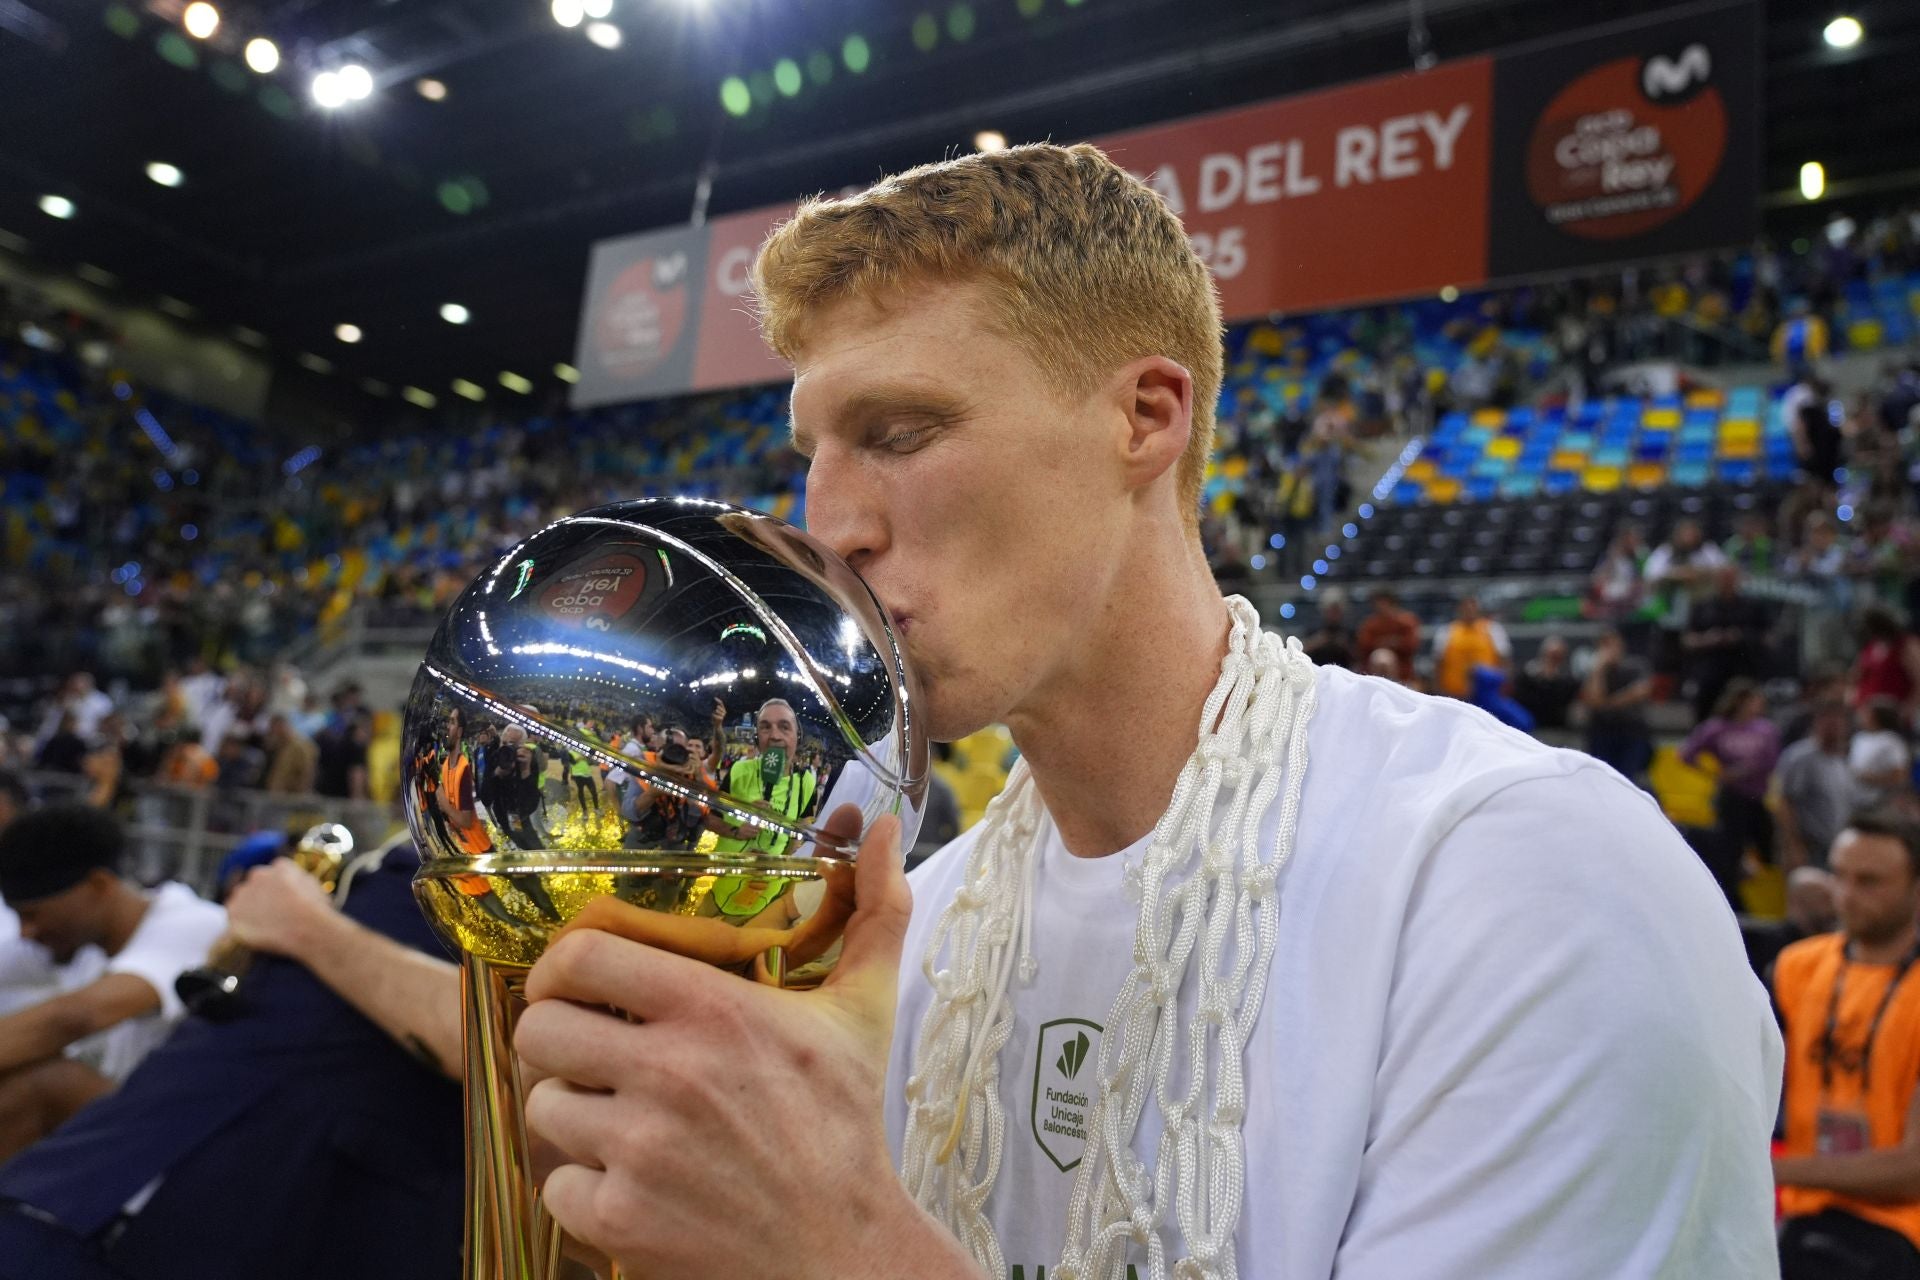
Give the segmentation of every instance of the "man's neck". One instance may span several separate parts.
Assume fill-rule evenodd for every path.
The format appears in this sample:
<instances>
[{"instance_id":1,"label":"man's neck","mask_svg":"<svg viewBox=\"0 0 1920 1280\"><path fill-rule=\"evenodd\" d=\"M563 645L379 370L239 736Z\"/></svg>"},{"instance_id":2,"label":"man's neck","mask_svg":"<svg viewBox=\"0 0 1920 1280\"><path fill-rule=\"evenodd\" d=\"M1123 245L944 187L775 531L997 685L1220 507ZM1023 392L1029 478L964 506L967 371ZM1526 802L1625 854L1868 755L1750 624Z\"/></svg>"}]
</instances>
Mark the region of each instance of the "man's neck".
<instances>
[{"instance_id":1,"label":"man's neck","mask_svg":"<svg viewBox=\"0 0 1920 1280\"><path fill-rule=\"evenodd\" d=\"M1914 947L1916 931L1913 925L1908 925L1894 933L1874 940L1850 936L1848 946L1851 959L1857 963L1872 965L1895 965L1901 962Z\"/></svg>"},{"instance_id":2,"label":"man's neck","mask_svg":"<svg viewBox=\"0 0 1920 1280\"><path fill-rule=\"evenodd\" d=\"M125 881L120 881L116 883L114 898L108 910L108 923L101 940L101 948L110 956L117 955L129 942L143 921L152 903L147 895Z\"/></svg>"},{"instance_id":3,"label":"man's neck","mask_svg":"<svg viewBox=\"0 0 1920 1280\"><path fill-rule=\"evenodd\" d=\"M1068 850L1080 857L1099 857L1122 850L1150 832L1167 807L1179 772L1197 744L1201 710L1218 680L1229 634L1229 615L1197 547L1184 538L1131 559L1124 589L1116 587L1085 622L1086 645L1008 718L1008 725Z\"/></svg>"}]
</instances>

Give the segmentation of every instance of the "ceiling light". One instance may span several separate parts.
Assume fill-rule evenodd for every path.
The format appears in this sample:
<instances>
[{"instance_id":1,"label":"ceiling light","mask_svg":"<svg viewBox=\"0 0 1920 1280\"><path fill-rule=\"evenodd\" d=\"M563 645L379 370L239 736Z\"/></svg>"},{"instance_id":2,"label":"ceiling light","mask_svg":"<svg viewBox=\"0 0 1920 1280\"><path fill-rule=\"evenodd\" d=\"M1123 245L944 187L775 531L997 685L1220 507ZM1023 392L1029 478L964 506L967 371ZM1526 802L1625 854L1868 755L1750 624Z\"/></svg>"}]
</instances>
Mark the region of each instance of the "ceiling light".
<instances>
[{"instance_id":1,"label":"ceiling light","mask_svg":"<svg viewBox=\"0 0 1920 1280\"><path fill-rule=\"evenodd\" d=\"M80 263L75 270L75 274L82 279L104 288L112 288L119 284L118 278L104 269L89 263Z\"/></svg>"},{"instance_id":2,"label":"ceiling light","mask_svg":"<svg viewBox=\"0 0 1920 1280\"><path fill-rule=\"evenodd\" d=\"M157 305L159 310L180 319L192 319L196 314L195 309L190 305L178 299L162 295L158 300Z\"/></svg>"},{"instance_id":3,"label":"ceiling light","mask_svg":"<svg viewBox=\"0 0 1920 1280\"><path fill-rule=\"evenodd\" d=\"M608 22L593 22L586 27L586 35L593 43L602 48L610 50L619 48L623 40L621 29Z\"/></svg>"},{"instance_id":4,"label":"ceiling light","mask_svg":"<svg viewBox=\"0 0 1920 1280\"><path fill-rule=\"evenodd\" d=\"M570 28L579 26L585 19L583 0L552 0L551 11L554 20L563 27Z\"/></svg>"},{"instance_id":5,"label":"ceiling light","mask_svg":"<svg viewBox=\"0 0 1920 1280\"><path fill-rule=\"evenodd\" d=\"M243 344L258 348L266 346L265 336L257 331L246 327L236 327L233 331L234 337Z\"/></svg>"},{"instance_id":6,"label":"ceiling light","mask_svg":"<svg viewBox=\"0 0 1920 1280\"><path fill-rule=\"evenodd\" d=\"M220 26L221 16L217 8L206 0L196 0L185 7L182 17L183 25L190 36L203 40L210 38Z\"/></svg>"},{"instance_id":7,"label":"ceiling light","mask_svg":"<svg viewBox=\"0 0 1920 1280\"><path fill-rule=\"evenodd\" d=\"M477 402L484 399L485 393L481 387L470 381L462 378L453 380L450 388L457 394L463 397Z\"/></svg>"},{"instance_id":8,"label":"ceiling light","mask_svg":"<svg viewBox=\"0 0 1920 1280\"><path fill-rule=\"evenodd\" d=\"M182 171L171 163L157 161L147 164L146 174L153 182L164 187L176 188L182 185L184 179Z\"/></svg>"},{"instance_id":9,"label":"ceiling light","mask_svg":"<svg viewBox=\"0 0 1920 1280\"><path fill-rule=\"evenodd\" d=\"M362 340L363 332L359 327L350 323L342 323L335 328L335 337L341 342L347 344L356 344Z\"/></svg>"},{"instance_id":10,"label":"ceiling light","mask_svg":"<svg viewBox=\"0 0 1920 1280\"><path fill-rule=\"evenodd\" d=\"M599 20L609 18L614 8L613 0L582 0L582 9L587 18Z\"/></svg>"},{"instance_id":11,"label":"ceiling light","mask_svg":"<svg viewBox=\"0 0 1920 1280\"><path fill-rule=\"evenodd\" d=\"M994 152L1006 150L1008 146L1007 139L1002 132L995 130L984 130L977 133L974 138L975 149L981 152Z\"/></svg>"},{"instance_id":12,"label":"ceiling light","mask_svg":"<svg viewBox=\"0 0 1920 1280\"><path fill-rule=\"evenodd\" d=\"M334 367L331 362L317 355L310 353L302 353L296 361L303 367L318 374L327 374L332 372Z\"/></svg>"},{"instance_id":13,"label":"ceiling light","mask_svg":"<svg viewBox=\"0 0 1920 1280\"><path fill-rule=\"evenodd\" d=\"M363 379L360 385L368 394L380 397L386 396L391 390L388 384L374 379Z\"/></svg>"},{"instance_id":14,"label":"ceiling light","mask_svg":"<svg viewBox=\"0 0 1920 1280\"><path fill-rule=\"evenodd\" d=\"M1799 178L1800 193L1805 200L1811 201L1818 200L1824 193L1826 185L1826 178L1823 165L1816 161L1808 161L1801 166Z\"/></svg>"},{"instance_id":15,"label":"ceiling light","mask_svg":"<svg viewBox=\"0 0 1920 1280\"><path fill-rule=\"evenodd\" d=\"M414 405L426 409L432 409L437 403L437 398L429 392L414 386L406 386L401 393L403 398Z\"/></svg>"},{"instance_id":16,"label":"ceiling light","mask_svg":"<svg viewBox=\"0 0 1920 1280\"><path fill-rule=\"evenodd\" d=\"M499 383L508 389L521 394L529 394L533 389L533 385L530 380L519 374L511 371L503 371L499 376Z\"/></svg>"},{"instance_id":17,"label":"ceiling light","mask_svg":"<svg viewBox=\"0 0 1920 1280\"><path fill-rule=\"evenodd\" d=\"M562 381L571 384L578 383L580 376L579 372L574 366L564 363L554 365L554 375Z\"/></svg>"},{"instance_id":18,"label":"ceiling light","mask_svg":"<svg viewBox=\"0 0 1920 1280\"><path fill-rule=\"evenodd\" d=\"M257 37L248 41L244 50L244 57L247 64L252 70L261 75L270 74L279 67L281 59L280 51L272 40L264 37Z\"/></svg>"},{"instance_id":19,"label":"ceiling light","mask_svg":"<svg viewBox=\"0 0 1920 1280\"><path fill-rule=\"evenodd\" d=\"M76 207L71 200L63 196L49 194L39 197L38 206L42 212L53 218L61 220L69 220L75 215Z\"/></svg>"},{"instance_id":20,"label":"ceiling light","mask_svg":"<svg viewBox=\"0 0 1920 1280\"><path fill-rule=\"evenodd\" d=\"M370 97L374 90L374 81L367 68L359 64L348 63L337 70L338 81L348 101L363 101Z\"/></svg>"},{"instance_id":21,"label":"ceiling light","mask_svg":"<svg viewBox=\"0 0 1920 1280\"><path fill-rule=\"evenodd\" d=\"M347 92L337 72L329 70L315 75L310 84L310 93L315 103L325 109L337 109L345 105L348 99Z\"/></svg>"},{"instance_id":22,"label":"ceiling light","mask_svg":"<svg viewBox=\"0 0 1920 1280\"><path fill-rule=\"evenodd\" d=\"M1864 33L1862 25L1855 17L1843 15L1835 18L1827 24L1823 31L1823 38L1830 47L1844 49L1853 47L1859 43Z\"/></svg>"},{"instance_id":23,"label":"ceiling light","mask_svg":"<svg viewBox=\"0 0 1920 1280\"><path fill-rule=\"evenodd\" d=\"M444 83L438 80L429 78L424 78L416 82L415 88L420 95L427 100L436 102L444 100L447 96L447 88Z\"/></svg>"},{"instance_id":24,"label":"ceiling light","mask_svg":"<svg viewBox=\"0 0 1920 1280\"><path fill-rule=\"evenodd\" d=\"M445 322L455 325L464 325L470 320L471 314L468 308L461 304L449 301L441 306L439 314Z\"/></svg>"}]
</instances>

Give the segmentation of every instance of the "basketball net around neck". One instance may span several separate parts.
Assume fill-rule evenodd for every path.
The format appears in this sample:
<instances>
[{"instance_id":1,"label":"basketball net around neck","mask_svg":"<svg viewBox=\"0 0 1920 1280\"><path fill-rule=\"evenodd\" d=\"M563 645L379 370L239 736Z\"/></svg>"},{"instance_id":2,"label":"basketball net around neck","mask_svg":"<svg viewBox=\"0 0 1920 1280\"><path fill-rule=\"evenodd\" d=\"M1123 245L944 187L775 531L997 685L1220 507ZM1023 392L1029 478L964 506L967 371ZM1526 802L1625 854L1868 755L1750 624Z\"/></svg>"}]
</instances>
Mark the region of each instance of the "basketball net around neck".
<instances>
[{"instance_id":1,"label":"basketball net around neck","mask_svg":"<svg viewBox=\"0 0 1920 1280\"><path fill-rule=\"evenodd\" d=\"M1249 602L1232 596L1228 653L1201 715L1199 745L1183 767L1142 861L1127 867L1124 881L1139 903L1133 960L1104 1028L1086 1142L1073 1187L1057 1280L1122 1280L1129 1243L1144 1251L1149 1280L1236 1280L1234 1235L1244 1197L1245 1050L1265 993L1278 925L1277 881L1293 851L1315 688L1313 668L1297 641L1265 633ZM1014 1028L1009 983L1033 981L1033 897L1046 813L1024 761L1017 764L968 855L961 886L931 931L922 967L933 994L915 1043L901 1173L915 1201L951 1230L992 1280L1008 1273L986 1206L1003 1158L1006 1125L999 1097L999 1053ZM1141 1162L1132 1145L1149 1096L1164 1124L1153 1164ZM1270 855L1262 857L1260 823L1285 785ZM1169 1267L1165 1232L1176 1227L1186 1254ZM1191 988L1191 1016L1181 1015L1181 991Z\"/></svg>"}]
</instances>

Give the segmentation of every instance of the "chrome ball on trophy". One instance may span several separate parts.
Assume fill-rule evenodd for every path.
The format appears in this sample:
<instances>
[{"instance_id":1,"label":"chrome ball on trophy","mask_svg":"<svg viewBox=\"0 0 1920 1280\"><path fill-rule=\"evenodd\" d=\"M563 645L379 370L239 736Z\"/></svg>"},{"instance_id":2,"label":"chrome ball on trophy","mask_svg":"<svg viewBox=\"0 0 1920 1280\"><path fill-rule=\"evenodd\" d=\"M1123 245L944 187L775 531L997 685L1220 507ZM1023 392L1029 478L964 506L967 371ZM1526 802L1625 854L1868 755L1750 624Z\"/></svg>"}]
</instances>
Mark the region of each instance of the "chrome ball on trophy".
<instances>
[{"instance_id":1,"label":"chrome ball on trophy","mask_svg":"<svg viewBox=\"0 0 1920 1280\"><path fill-rule=\"evenodd\" d=\"M558 520L501 556L458 597L433 639L408 701L402 740L404 803L423 862L414 888L425 913L462 958L468 1139L468 1280L556 1276L561 1241L537 1202L510 1039L526 974L556 932L593 903L611 898L639 918L648 941L738 971L744 979L795 987L818 983L836 959L845 903L823 880L853 854L866 827L885 812L901 815L903 847L911 844L924 798L929 758L911 675L886 611L858 575L826 546L774 517L703 499L653 499L614 504ZM849 802L860 810L859 831L823 827L831 810Z\"/></svg>"}]
</instances>

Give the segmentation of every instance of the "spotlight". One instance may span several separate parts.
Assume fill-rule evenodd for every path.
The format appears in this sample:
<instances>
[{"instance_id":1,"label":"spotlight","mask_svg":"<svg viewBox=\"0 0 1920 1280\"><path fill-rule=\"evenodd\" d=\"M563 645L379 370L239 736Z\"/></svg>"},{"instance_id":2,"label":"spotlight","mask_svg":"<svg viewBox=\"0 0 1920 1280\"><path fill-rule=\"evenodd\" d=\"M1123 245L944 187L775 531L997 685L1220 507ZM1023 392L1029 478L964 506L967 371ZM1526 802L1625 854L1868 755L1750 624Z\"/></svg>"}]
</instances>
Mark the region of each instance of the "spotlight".
<instances>
[{"instance_id":1,"label":"spotlight","mask_svg":"<svg viewBox=\"0 0 1920 1280\"><path fill-rule=\"evenodd\" d=\"M578 27L585 18L585 12L582 0L552 0L551 7L552 16L559 25L568 28Z\"/></svg>"},{"instance_id":2,"label":"spotlight","mask_svg":"<svg viewBox=\"0 0 1920 1280\"><path fill-rule=\"evenodd\" d=\"M331 362L317 355L310 353L302 353L297 359L297 363L303 367L315 373L324 375L332 372L334 367Z\"/></svg>"},{"instance_id":3,"label":"spotlight","mask_svg":"<svg viewBox=\"0 0 1920 1280\"><path fill-rule=\"evenodd\" d=\"M217 30L221 21L221 16L217 8L206 0L195 0L185 8L182 17L183 25L189 35L202 40L210 38Z\"/></svg>"},{"instance_id":4,"label":"spotlight","mask_svg":"<svg viewBox=\"0 0 1920 1280\"><path fill-rule=\"evenodd\" d=\"M147 165L146 174L153 182L164 187L176 188L182 185L184 179L182 171L176 166L169 163L156 161Z\"/></svg>"},{"instance_id":5,"label":"spotlight","mask_svg":"<svg viewBox=\"0 0 1920 1280\"><path fill-rule=\"evenodd\" d=\"M74 217L76 210L74 202L63 196L48 194L39 198L38 205L42 212L53 218L61 220L69 220Z\"/></svg>"},{"instance_id":6,"label":"spotlight","mask_svg":"<svg viewBox=\"0 0 1920 1280\"><path fill-rule=\"evenodd\" d=\"M363 332L359 327L350 323L342 323L335 328L335 336L341 342L347 344L357 344L362 340Z\"/></svg>"},{"instance_id":7,"label":"spotlight","mask_svg":"<svg viewBox=\"0 0 1920 1280\"><path fill-rule=\"evenodd\" d=\"M437 398L429 392L415 386L407 386L402 389L402 397L410 403L424 409L432 409L437 403Z\"/></svg>"},{"instance_id":8,"label":"spotlight","mask_svg":"<svg viewBox=\"0 0 1920 1280\"><path fill-rule=\"evenodd\" d=\"M530 380L519 374L511 371L503 371L499 376L499 382L503 387L520 394L529 394L533 389L533 385Z\"/></svg>"},{"instance_id":9,"label":"spotlight","mask_svg":"<svg viewBox=\"0 0 1920 1280\"><path fill-rule=\"evenodd\" d=\"M609 50L618 49L622 44L623 36L620 28L610 23L597 21L587 25L586 32L588 39L601 48Z\"/></svg>"},{"instance_id":10,"label":"spotlight","mask_svg":"<svg viewBox=\"0 0 1920 1280\"><path fill-rule=\"evenodd\" d=\"M562 381L571 384L577 383L580 378L579 371L574 367L565 363L561 363L554 366L554 375Z\"/></svg>"},{"instance_id":11,"label":"spotlight","mask_svg":"<svg viewBox=\"0 0 1920 1280\"><path fill-rule=\"evenodd\" d=\"M1862 24L1855 17L1843 15L1835 18L1826 25L1823 31L1823 38L1828 46L1839 49L1852 48L1860 42L1864 33Z\"/></svg>"},{"instance_id":12,"label":"spotlight","mask_svg":"<svg viewBox=\"0 0 1920 1280\"><path fill-rule=\"evenodd\" d=\"M1799 178L1800 193L1805 200L1812 201L1820 199L1824 193L1826 185L1826 178L1823 165L1816 161L1808 161L1801 166Z\"/></svg>"},{"instance_id":13,"label":"spotlight","mask_svg":"<svg viewBox=\"0 0 1920 1280\"><path fill-rule=\"evenodd\" d=\"M1442 288L1439 293L1440 300L1446 303L1456 302L1459 296L1459 291L1455 286L1447 285Z\"/></svg>"},{"instance_id":14,"label":"spotlight","mask_svg":"<svg viewBox=\"0 0 1920 1280\"><path fill-rule=\"evenodd\" d=\"M984 130L977 133L974 138L974 145L977 151L984 152L995 152L1007 149L1008 143L1004 133L997 130Z\"/></svg>"},{"instance_id":15,"label":"spotlight","mask_svg":"<svg viewBox=\"0 0 1920 1280\"><path fill-rule=\"evenodd\" d=\"M451 389L457 394L463 397L476 402L483 400L485 396L484 390L476 384L463 378L454 380L451 385Z\"/></svg>"},{"instance_id":16,"label":"spotlight","mask_svg":"<svg viewBox=\"0 0 1920 1280\"><path fill-rule=\"evenodd\" d=\"M373 79L367 68L359 64L349 63L339 68L337 74L339 83L348 101L363 101L370 97L375 87Z\"/></svg>"},{"instance_id":17,"label":"spotlight","mask_svg":"<svg viewBox=\"0 0 1920 1280\"><path fill-rule=\"evenodd\" d=\"M468 308L461 304L453 302L442 304L439 314L445 322L455 325L464 325L470 320L471 314Z\"/></svg>"},{"instance_id":18,"label":"spotlight","mask_svg":"<svg viewBox=\"0 0 1920 1280\"><path fill-rule=\"evenodd\" d=\"M330 110L337 109L345 105L348 100L348 95L337 71L322 71L314 76L310 85L310 92L314 102L322 108Z\"/></svg>"},{"instance_id":19,"label":"spotlight","mask_svg":"<svg viewBox=\"0 0 1920 1280\"><path fill-rule=\"evenodd\" d=\"M273 41L264 37L256 37L247 43L244 50L245 61L252 70L261 75L270 74L278 68L281 60L279 49Z\"/></svg>"},{"instance_id":20,"label":"spotlight","mask_svg":"<svg viewBox=\"0 0 1920 1280\"><path fill-rule=\"evenodd\" d=\"M613 10L613 0L582 0L582 8L587 19L602 20L610 17Z\"/></svg>"},{"instance_id":21,"label":"spotlight","mask_svg":"<svg viewBox=\"0 0 1920 1280\"><path fill-rule=\"evenodd\" d=\"M416 91L425 99L436 102L443 101L447 96L447 88L444 83L436 79L424 78L416 82Z\"/></svg>"}]
</instances>

